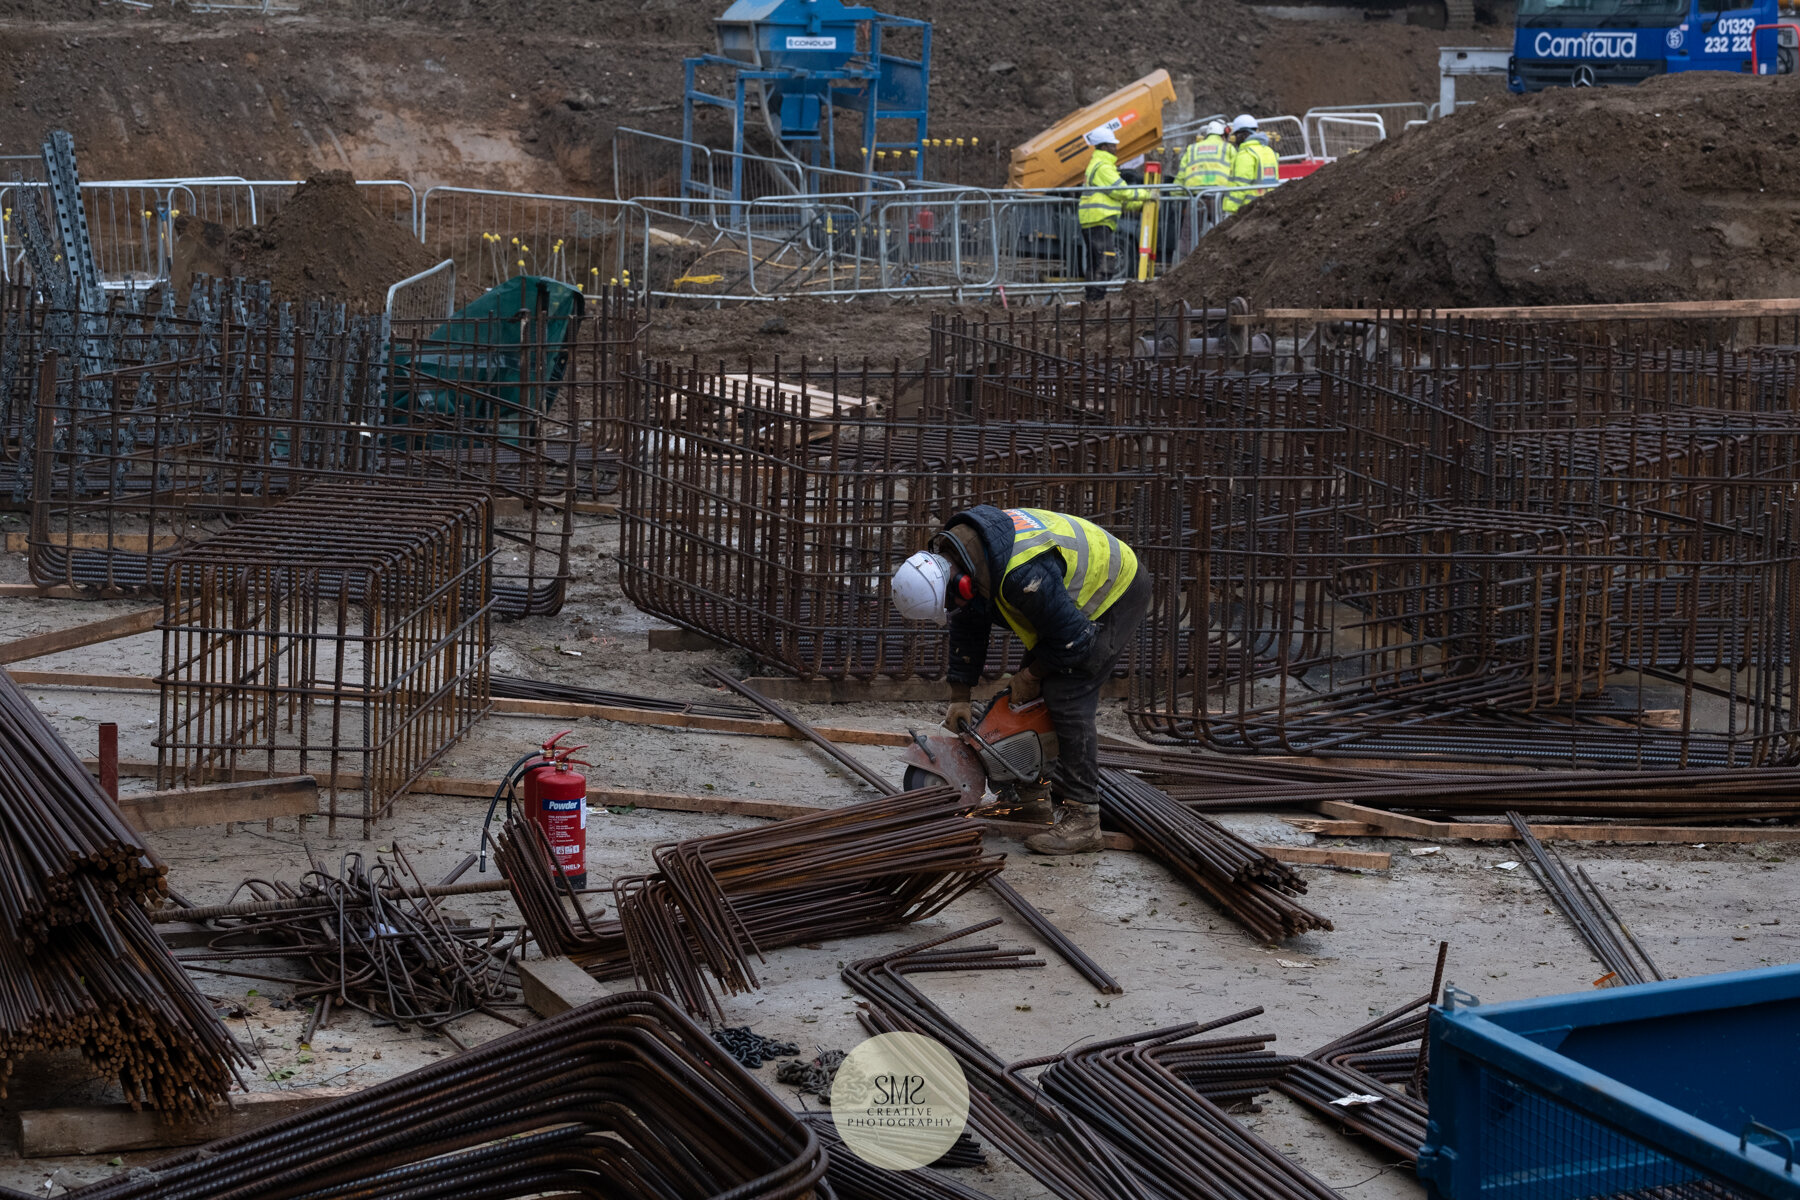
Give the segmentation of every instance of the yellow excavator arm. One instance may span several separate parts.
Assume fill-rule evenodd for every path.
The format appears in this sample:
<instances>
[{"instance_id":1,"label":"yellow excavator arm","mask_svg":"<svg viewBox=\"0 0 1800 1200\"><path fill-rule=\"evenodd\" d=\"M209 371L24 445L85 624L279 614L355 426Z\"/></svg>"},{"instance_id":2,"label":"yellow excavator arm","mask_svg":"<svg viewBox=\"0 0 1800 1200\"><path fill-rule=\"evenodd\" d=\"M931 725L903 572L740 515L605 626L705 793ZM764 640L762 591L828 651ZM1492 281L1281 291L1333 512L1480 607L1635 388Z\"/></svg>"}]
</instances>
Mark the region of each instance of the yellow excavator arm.
<instances>
[{"instance_id":1,"label":"yellow excavator arm","mask_svg":"<svg viewBox=\"0 0 1800 1200\"><path fill-rule=\"evenodd\" d=\"M1160 69L1096 102L1075 112L1012 151L1008 187L1048 189L1076 186L1083 180L1091 150L1086 135L1104 126L1111 126L1119 140L1118 156L1121 161L1152 152L1162 142L1162 106L1175 100L1175 92L1168 72Z\"/></svg>"}]
</instances>

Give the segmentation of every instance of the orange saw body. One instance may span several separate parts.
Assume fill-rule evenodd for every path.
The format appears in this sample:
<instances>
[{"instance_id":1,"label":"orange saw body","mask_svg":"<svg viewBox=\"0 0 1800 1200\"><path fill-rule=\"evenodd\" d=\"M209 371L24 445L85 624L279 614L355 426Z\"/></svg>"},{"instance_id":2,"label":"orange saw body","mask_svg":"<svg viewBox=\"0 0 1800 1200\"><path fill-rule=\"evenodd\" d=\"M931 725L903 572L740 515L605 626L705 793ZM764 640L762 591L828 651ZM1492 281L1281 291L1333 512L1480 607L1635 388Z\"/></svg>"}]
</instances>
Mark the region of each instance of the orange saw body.
<instances>
[{"instance_id":1,"label":"orange saw body","mask_svg":"<svg viewBox=\"0 0 1800 1200\"><path fill-rule=\"evenodd\" d=\"M1047 797L1049 789L1048 770L1057 755L1057 742L1046 703L1041 698L1014 708L1008 692L999 692L972 726L967 725L958 733L913 734L914 744L901 755L906 764L905 785L909 790L946 783L959 788L969 804L990 803L991 808L1007 810Z\"/></svg>"}]
</instances>

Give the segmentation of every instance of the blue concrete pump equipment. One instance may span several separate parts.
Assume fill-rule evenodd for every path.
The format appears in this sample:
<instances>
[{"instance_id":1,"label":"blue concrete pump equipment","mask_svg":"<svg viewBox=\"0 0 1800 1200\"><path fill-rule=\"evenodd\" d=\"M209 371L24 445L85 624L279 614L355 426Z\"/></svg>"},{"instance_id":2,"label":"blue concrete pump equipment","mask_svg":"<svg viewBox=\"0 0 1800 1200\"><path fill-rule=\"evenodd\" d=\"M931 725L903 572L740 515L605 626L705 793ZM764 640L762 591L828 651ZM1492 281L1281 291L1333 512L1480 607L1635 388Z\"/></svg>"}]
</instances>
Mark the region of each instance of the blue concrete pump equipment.
<instances>
[{"instance_id":1,"label":"blue concrete pump equipment","mask_svg":"<svg viewBox=\"0 0 1800 1200\"><path fill-rule=\"evenodd\" d=\"M714 199L745 200L745 133L752 116L768 130L778 156L791 161L803 174L809 192L850 190L824 186L826 172L839 170L921 179L921 153L927 135L931 23L887 14L835 0L738 0L716 21L717 53L685 59L683 140L696 143L695 115L703 107L723 108L733 115L731 182L695 179L692 149L683 149L684 193ZM856 164L840 166L837 133L840 112L854 120ZM703 76L714 81L715 91L705 90Z\"/></svg>"}]
</instances>

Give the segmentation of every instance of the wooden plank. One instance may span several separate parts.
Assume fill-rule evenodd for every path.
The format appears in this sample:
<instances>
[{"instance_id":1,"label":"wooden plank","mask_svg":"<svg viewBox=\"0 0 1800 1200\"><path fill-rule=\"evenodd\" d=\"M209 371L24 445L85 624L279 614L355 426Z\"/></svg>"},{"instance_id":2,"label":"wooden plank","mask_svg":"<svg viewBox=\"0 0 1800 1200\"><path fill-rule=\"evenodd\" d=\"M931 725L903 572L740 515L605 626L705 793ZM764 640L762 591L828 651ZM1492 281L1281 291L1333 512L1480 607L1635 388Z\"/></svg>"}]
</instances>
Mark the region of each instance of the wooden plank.
<instances>
[{"instance_id":1,"label":"wooden plank","mask_svg":"<svg viewBox=\"0 0 1800 1200\"><path fill-rule=\"evenodd\" d=\"M112 550L123 553L144 554L149 543L148 535L98 532L59 533L50 534L50 543L56 547L80 550ZM24 532L10 532L5 534L5 550L9 553L28 553L30 549L30 535ZM182 540L170 534L155 538L154 548L160 552L174 547Z\"/></svg>"},{"instance_id":2,"label":"wooden plank","mask_svg":"<svg viewBox=\"0 0 1800 1200\"><path fill-rule=\"evenodd\" d=\"M639 725L653 725L713 732L796 739L801 736L780 721L721 717L700 714L674 713L615 706L528 700L501 699L493 702L494 714L508 716L542 716L563 719L595 718ZM831 741L853 744L902 747L912 745L912 738L906 733L835 727L814 727Z\"/></svg>"},{"instance_id":3,"label":"wooden plank","mask_svg":"<svg viewBox=\"0 0 1800 1200\"><path fill-rule=\"evenodd\" d=\"M576 500L574 504L574 512L579 515L602 516L617 516L619 508L618 503L601 501L584 501Z\"/></svg>"},{"instance_id":4,"label":"wooden plank","mask_svg":"<svg viewBox=\"0 0 1800 1200\"><path fill-rule=\"evenodd\" d=\"M1038 823L989 818L982 818L981 823L985 828L1020 841L1028 836L1048 830L1050 826ZM1135 840L1126 834L1107 831L1102 834L1105 847L1110 850L1131 851L1137 848Z\"/></svg>"},{"instance_id":5,"label":"wooden plank","mask_svg":"<svg viewBox=\"0 0 1800 1200\"><path fill-rule=\"evenodd\" d=\"M688 629L680 628L656 628L648 631L647 642L649 650L659 652L691 652L714 651L728 648L726 643Z\"/></svg>"},{"instance_id":6,"label":"wooden plank","mask_svg":"<svg viewBox=\"0 0 1800 1200\"><path fill-rule=\"evenodd\" d=\"M1598 320L1696 318L1727 319L1800 314L1800 298L1687 301L1548 306L1479 307L1414 310L1354 308L1282 308L1233 317L1234 324L1256 324L1266 321L1314 321L1371 320L1383 317L1418 317L1508 320Z\"/></svg>"},{"instance_id":7,"label":"wooden plank","mask_svg":"<svg viewBox=\"0 0 1800 1200\"><path fill-rule=\"evenodd\" d=\"M68 628L20 638L0 645L0 665L21 661L69 650L98 644L153 630L163 615L159 608L128 613Z\"/></svg>"},{"instance_id":8,"label":"wooden plank","mask_svg":"<svg viewBox=\"0 0 1800 1200\"><path fill-rule=\"evenodd\" d=\"M318 784L312 775L302 775L240 782L226 782L124 797L119 806L129 821L140 831L175 829L316 813L318 809Z\"/></svg>"},{"instance_id":9,"label":"wooden plank","mask_svg":"<svg viewBox=\"0 0 1800 1200\"><path fill-rule=\"evenodd\" d=\"M230 1095L226 1105L198 1119L174 1118L148 1108L135 1112L126 1104L32 1110L16 1113L20 1155L25 1158L104 1154L192 1145L250 1132L292 1115L306 1112L362 1090L348 1087L319 1087Z\"/></svg>"},{"instance_id":10,"label":"wooden plank","mask_svg":"<svg viewBox=\"0 0 1800 1200\"><path fill-rule=\"evenodd\" d=\"M1533 824L1528 827L1539 840L1619 844L1667 844L1754 843L1766 841L1800 841L1800 826L1740 826L1718 827L1601 824ZM1320 801L1316 807L1322 813L1375 826L1379 835L1434 840L1512 841L1518 837L1510 824L1462 822L1435 822L1339 801Z\"/></svg>"},{"instance_id":11,"label":"wooden plank","mask_svg":"<svg viewBox=\"0 0 1800 1200\"><path fill-rule=\"evenodd\" d=\"M820 703L899 702L946 703L949 685L940 680L854 680L801 679L785 677L753 677L745 682L770 699L789 702ZM1130 680L1116 677L1102 685L1101 697L1122 698L1129 695ZM972 690L974 699L987 699L1004 687L1004 680L983 681Z\"/></svg>"},{"instance_id":12,"label":"wooden plank","mask_svg":"<svg viewBox=\"0 0 1800 1200\"><path fill-rule=\"evenodd\" d=\"M1256 846L1260 850L1281 862L1302 865L1317 865L1370 870L1387 870L1391 868L1391 853L1325 847Z\"/></svg>"},{"instance_id":13,"label":"wooden plank","mask_svg":"<svg viewBox=\"0 0 1800 1200\"><path fill-rule=\"evenodd\" d=\"M594 978L568 958L560 957L521 961L517 965L524 1002L542 1017L551 1017L593 1000L605 998L611 994Z\"/></svg>"},{"instance_id":14,"label":"wooden plank","mask_svg":"<svg viewBox=\"0 0 1800 1200\"><path fill-rule=\"evenodd\" d=\"M817 814L825 807L787 802L754 800L727 796L673 794L590 786L587 795L589 803L611 806L626 806L663 811L735 815L779 819ZM418 790L437 791L435 781L426 781ZM492 795L493 785L489 785L485 794Z\"/></svg>"},{"instance_id":15,"label":"wooden plank","mask_svg":"<svg viewBox=\"0 0 1800 1200\"><path fill-rule=\"evenodd\" d=\"M725 733L795 739L800 736L779 721L720 717L700 714L676 713L617 706L516 699L495 699L491 711L496 715L576 719L593 718L630 724L662 726ZM156 679L136 676L48 671L11 671L13 680L23 686L59 687L140 691L157 691ZM829 740L851 744L903 747L913 744L907 733L835 727L814 727Z\"/></svg>"},{"instance_id":16,"label":"wooden plank","mask_svg":"<svg viewBox=\"0 0 1800 1200\"><path fill-rule=\"evenodd\" d=\"M99 593L61 585L41 587L35 584L0 584L0 598L19 597L45 599L93 599Z\"/></svg>"},{"instance_id":17,"label":"wooden plank","mask_svg":"<svg viewBox=\"0 0 1800 1200\"><path fill-rule=\"evenodd\" d=\"M153 678L115 674L22 670L11 670L7 673L20 686L61 687L97 690L157 691L157 681Z\"/></svg>"},{"instance_id":18,"label":"wooden plank","mask_svg":"<svg viewBox=\"0 0 1800 1200\"><path fill-rule=\"evenodd\" d=\"M1297 817L1282 817L1283 822L1300 831L1322 836L1375 836L1381 834L1379 828L1366 822Z\"/></svg>"}]
</instances>

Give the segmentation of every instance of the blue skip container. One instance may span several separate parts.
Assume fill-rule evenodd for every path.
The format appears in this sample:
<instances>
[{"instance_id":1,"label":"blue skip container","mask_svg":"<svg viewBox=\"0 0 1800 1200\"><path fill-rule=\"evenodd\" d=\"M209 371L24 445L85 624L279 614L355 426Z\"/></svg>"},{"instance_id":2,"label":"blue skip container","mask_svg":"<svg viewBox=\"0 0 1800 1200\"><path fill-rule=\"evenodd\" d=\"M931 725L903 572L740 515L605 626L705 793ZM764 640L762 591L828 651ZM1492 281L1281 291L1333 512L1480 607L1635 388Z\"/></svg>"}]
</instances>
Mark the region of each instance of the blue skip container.
<instances>
[{"instance_id":1,"label":"blue skip container","mask_svg":"<svg viewBox=\"0 0 1800 1200\"><path fill-rule=\"evenodd\" d=\"M1800 1136L1800 965L1669 981L1493 1005L1447 1003L1430 1015L1430 1123L1417 1168L1433 1200L1572 1200L1624 1196L1656 1200L1800 1199L1800 1170L1794 1147Z\"/></svg>"}]
</instances>

